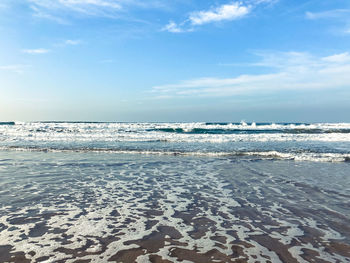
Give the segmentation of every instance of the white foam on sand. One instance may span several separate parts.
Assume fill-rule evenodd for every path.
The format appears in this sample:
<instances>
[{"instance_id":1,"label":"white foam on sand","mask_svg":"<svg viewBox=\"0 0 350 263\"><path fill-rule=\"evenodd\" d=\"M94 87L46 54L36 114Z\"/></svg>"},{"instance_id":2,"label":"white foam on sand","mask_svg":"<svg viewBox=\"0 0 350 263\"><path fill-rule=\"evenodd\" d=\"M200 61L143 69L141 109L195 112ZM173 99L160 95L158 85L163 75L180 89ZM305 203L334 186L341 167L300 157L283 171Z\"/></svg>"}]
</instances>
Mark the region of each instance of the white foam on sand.
<instances>
[{"instance_id":1,"label":"white foam on sand","mask_svg":"<svg viewBox=\"0 0 350 263\"><path fill-rule=\"evenodd\" d=\"M280 196L279 191L271 190L255 178L257 185L235 186L217 168L231 165L229 160L216 160L216 166L193 159L180 159L176 165L165 162L156 167L143 163L130 162L118 169L102 170L97 167L90 167L87 174L82 168L78 168L82 176L81 185L52 199L51 205L36 204L15 210L9 206L0 208L7 213L0 217L0 223L6 227L0 233L0 245L9 245L13 247L11 253L24 252L26 257L33 262L44 256L49 256L51 261L63 260L68 263L78 259L94 262L106 262L119 252L134 249L141 249L139 243L150 235L160 231L159 227L166 226L176 230L180 237L171 237L171 233L164 234L164 245L155 252L150 252L144 247L143 254L137 257L136 262L149 262L149 255L157 255L172 262L178 262L171 252L176 248L186 249L200 254L204 254L214 249L220 253L234 260L232 246L237 245L245 254L236 256L249 262L282 262L276 253L255 240L256 236L266 235L280 242L298 262L303 262L303 247L316 251L320 254L319 258L331 262L341 261L346 262L346 258L340 255L328 252L314 244L303 242L301 238L304 233L301 226L308 226L322 233L320 241L341 240L342 235L329 227L319 225L315 219L298 217L277 201L271 202L264 192L269 191ZM289 247L293 240L299 245ZM261 224L266 219L272 224ZM113 237L111 241L101 241ZM255 213L240 214L248 211ZM233 170L230 178L235 176ZM217 237L221 237L221 241L217 241ZM150 220L155 223L150 226Z\"/></svg>"}]
</instances>

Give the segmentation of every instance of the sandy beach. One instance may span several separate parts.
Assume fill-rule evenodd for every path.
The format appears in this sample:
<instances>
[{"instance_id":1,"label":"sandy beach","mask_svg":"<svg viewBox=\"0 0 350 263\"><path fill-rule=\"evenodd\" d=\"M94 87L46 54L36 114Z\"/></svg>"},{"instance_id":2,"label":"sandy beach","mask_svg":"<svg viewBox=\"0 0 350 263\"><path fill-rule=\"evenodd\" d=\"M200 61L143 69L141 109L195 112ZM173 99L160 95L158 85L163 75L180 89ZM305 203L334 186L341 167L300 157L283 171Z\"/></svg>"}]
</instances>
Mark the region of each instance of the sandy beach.
<instances>
[{"instance_id":1,"label":"sandy beach","mask_svg":"<svg viewBox=\"0 0 350 263\"><path fill-rule=\"evenodd\" d=\"M346 177L350 170L349 163L319 163L263 160L173 156L156 156L86 153L1 152L0 165L1 177L0 262L350 262L350 253L349 203L349 182Z\"/></svg>"}]
</instances>

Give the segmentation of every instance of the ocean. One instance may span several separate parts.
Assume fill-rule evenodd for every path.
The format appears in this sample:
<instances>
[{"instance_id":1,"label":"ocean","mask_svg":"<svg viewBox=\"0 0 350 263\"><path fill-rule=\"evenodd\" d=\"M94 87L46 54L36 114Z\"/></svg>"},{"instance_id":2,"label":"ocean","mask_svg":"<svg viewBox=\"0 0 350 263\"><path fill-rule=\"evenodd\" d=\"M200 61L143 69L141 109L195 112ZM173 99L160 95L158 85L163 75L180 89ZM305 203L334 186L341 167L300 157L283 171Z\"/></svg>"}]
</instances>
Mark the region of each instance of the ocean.
<instances>
[{"instance_id":1,"label":"ocean","mask_svg":"<svg viewBox=\"0 0 350 263\"><path fill-rule=\"evenodd\" d=\"M1 122L0 127L0 262L248 262L350 262L350 123L128 123L72 122Z\"/></svg>"}]
</instances>

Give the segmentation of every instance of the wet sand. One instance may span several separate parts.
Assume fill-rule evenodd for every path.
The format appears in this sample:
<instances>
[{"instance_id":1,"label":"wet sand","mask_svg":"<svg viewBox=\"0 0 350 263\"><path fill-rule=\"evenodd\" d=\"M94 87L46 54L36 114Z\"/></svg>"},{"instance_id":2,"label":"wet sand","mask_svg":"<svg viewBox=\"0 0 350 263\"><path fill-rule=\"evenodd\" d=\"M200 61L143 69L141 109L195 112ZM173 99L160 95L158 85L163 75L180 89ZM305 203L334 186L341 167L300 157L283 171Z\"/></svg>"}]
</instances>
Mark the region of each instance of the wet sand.
<instances>
[{"instance_id":1,"label":"wet sand","mask_svg":"<svg viewBox=\"0 0 350 263\"><path fill-rule=\"evenodd\" d=\"M350 171L349 164L336 164L240 159L169 157L138 157L126 155L71 154L57 153L25 155L0 159L1 186L0 241L0 262L340 262L350 262L349 178L345 175ZM331 178L325 178L330 172L334 173Z\"/></svg>"}]
</instances>

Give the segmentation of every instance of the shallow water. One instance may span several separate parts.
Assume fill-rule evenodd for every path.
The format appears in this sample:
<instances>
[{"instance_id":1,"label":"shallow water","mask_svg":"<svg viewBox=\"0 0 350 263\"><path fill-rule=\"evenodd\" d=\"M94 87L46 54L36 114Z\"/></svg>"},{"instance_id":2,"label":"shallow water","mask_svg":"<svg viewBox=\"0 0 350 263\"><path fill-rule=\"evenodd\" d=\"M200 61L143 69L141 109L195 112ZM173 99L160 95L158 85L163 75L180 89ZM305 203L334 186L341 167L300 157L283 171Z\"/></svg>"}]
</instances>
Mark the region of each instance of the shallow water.
<instances>
[{"instance_id":1,"label":"shallow water","mask_svg":"<svg viewBox=\"0 0 350 263\"><path fill-rule=\"evenodd\" d=\"M28 152L6 150L0 152L0 262L219 262L350 262L350 163L313 162L254 158L250 156L177 156L63 151L59 152Z\"/></svg>"}]
</instances>

